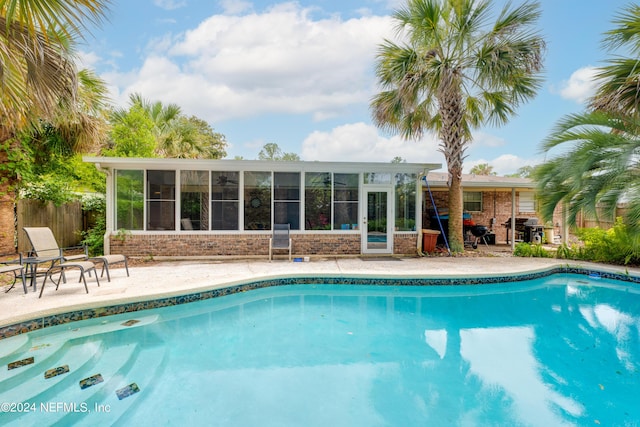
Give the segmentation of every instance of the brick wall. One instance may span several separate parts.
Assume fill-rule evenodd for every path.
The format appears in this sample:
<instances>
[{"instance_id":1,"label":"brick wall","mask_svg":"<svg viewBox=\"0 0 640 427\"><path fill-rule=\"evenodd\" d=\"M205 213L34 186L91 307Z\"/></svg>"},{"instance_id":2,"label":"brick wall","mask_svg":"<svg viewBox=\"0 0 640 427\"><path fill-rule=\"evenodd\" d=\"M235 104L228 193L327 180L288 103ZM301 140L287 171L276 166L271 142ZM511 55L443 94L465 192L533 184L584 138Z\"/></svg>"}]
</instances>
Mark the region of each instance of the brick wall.
<instances>
[{"instance_id":1,"label":"brick wall","mask_svg":"<svg viewBox=\"0 0 640 427\"><path fill-rule=\"evenodd\" d=\"M210 234L183 233L179 234L135 234L126 236L124 240L110 236L111 253L118 253L136 257L182 257L199 256L222 257L268 256L270 234ZM292 234L292 255L296 256L319 255L361 255L361 234ZM415 255L417 234L395 234L394 241L394 254L403 255ZM274 251L275 255L287 254L284 250Z\"/></svg>"},{"instance_id":2,"label":"brick wall","mask_svg":"<svg viewBox=\"0 0 640 427\"><path fill-rule=\"evenodd\" d=\"M496 243L506 243L507 229L503 226L511 216L511 191L492 191L483 191L483 212L471 212L472 218L475 223L480 225L484 225L491 228L491 219L495 217L496 219L493 230L496 235ZM436 205L439 210L446 209L448 205L448 191L433 191L433 197ZM425 193L424 197L425 203L425 214L423 218L424 228L429 228L438 229L437 224L431 227L428 213L432 206L429 194ZM539 216L534 212L522 212L518 211L519 195L516 191L516 217L536 217L541 220ZM560 222L559 208L554 216L554 224Z\"/></svg>"},{"instance_id":3,"label":"brick wall","mask_svg":"<svg viewBox=\"0 0 640 427\"><path fill-rule=\"evenodd\" d=\"M12 200L9 200L9 197L5 196L0 201L0 254L12 254L16 253L15 238L15 225L14 204Z\"/></svg>"},{"instance_id":4,"label":"brick wall","mask_svg":"<svg viewBox=\"0 0 640 427\"><path fill-rule=\"evenodd\" d=\"M417 254L417 234L410 233L406 234L394 234L394 254L401 255L413 255Z\"/></svg>"}]
</instances>

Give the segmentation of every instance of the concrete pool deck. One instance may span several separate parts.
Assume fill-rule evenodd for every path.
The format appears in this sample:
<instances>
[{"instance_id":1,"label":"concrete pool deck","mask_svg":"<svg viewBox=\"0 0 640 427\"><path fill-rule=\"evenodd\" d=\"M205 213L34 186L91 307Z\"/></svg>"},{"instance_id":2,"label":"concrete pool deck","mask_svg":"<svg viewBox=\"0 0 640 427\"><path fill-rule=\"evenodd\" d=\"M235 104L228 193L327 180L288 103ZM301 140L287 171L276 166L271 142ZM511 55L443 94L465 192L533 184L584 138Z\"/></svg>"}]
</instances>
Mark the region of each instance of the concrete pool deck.
<instances>
[{"instance_id":1,"label":"concrete pool deck","mask_svg":"<svg viewBox=\"0 0 640 427\"><path fill-rule=\"evenodd\" d=\"M0 294L0 326L5 326L45 316L79 310L152 299L213 289L260 279L307 275L350 277L462 277L473 278L495 275L504 275L533 272L566 265L622 274L629 274L640 277L640 269L544 258L521 258L508 255L487 255L467 257L419 257L366 259L361 257L345 258L313 258L308 262L293 262L280 258L270 263L266 260L177 260L155 261L147 264L138 262L130 267L130 277L126 276L124 268L111 268L111 282L107 282L106 275L100 280L100 287L96 286L95 277L87 277L88 295L82 283L78 283L79 273L73 270L67 271L67 282L57 289L48 279L42 297L38 298L43 278L38 276L36 293L31 287L25 295L19 282L9 292Z\"/></svg>"}]
</instances>

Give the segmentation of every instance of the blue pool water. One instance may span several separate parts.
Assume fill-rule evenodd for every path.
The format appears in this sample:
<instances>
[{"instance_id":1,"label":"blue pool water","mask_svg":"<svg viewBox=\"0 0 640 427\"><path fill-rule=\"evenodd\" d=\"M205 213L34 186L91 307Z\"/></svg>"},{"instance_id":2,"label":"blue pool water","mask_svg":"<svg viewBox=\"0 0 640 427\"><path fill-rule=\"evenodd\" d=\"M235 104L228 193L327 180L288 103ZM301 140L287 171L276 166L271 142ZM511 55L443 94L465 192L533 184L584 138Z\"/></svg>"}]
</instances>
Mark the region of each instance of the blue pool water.
<instances>
[{"instance_id":1,"label":"blue pool water","mask_svg":"<svg viewBox=\"0 0 640 427\"><path fill-rule=\"evenodd\" d=\"M108 317L42 330L0 341L0 382L0 425L99 425L342 426L640 426L640 286L579 275L553 275L542 279L497 285L426 287L302 285L269 288L178 306ZM57 368L60 374L45 379L45 371ZM9 364L26 360L24 365L9 370Z\"/></svg>"}]
</instances>

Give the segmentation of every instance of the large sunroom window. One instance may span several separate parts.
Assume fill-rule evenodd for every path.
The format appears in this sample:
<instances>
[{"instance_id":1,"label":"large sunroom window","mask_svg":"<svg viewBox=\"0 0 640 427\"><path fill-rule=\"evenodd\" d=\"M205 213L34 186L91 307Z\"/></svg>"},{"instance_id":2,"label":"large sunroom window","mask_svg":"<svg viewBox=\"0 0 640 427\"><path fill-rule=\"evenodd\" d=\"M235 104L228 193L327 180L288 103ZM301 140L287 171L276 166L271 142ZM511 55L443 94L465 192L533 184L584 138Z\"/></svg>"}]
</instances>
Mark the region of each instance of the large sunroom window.
<instances>
[{"instance_id":1,"label":"large sunroom window","mask_svg":"<svg viewBox=\"0 0 640 427\"><path fill-rule=\"evenodd\" d=\"M296 172L274 172L274 224L289 224L292 230L300 230L300 173Z\"/></svg>"},{"instance_id":2,"label":"large sunroom window","mask_svg":"<svg viewBox=\"0 0 640 427\"><path fill-rule=\"evenodd\" d=\"M212 192L211 196L212 216L212 230L239 230L239 172L235 171L214 171L211 175L211 184Z\"/></svg>"},{"instance_id":3,"label":"large sunroom window","mask_svg":"<svg viewBox=\"0 0 640 427\"><path fill-rule=\"evenodd\" d=\"M175 230L175 199L176 183L175 185L176 172L172 170L168 171L162 170L149 170L147 173L147 230Z\"/></svg>"},{"instance_id":4,"label":"large sunroom window","mask_svg":"<svg viewBox=\"0 0 640 427\"><path fill-rule=\"evenodd\" d=\"M116 170L116 229L137 230L142 230L144 222L144 171L140 170Z\"/></svg>"},{"instance_id":5,"label":"large sunroom window","mask_svg":"<svg viewBox=\"0 0 640 427\"><path fill-rule=\"evenodd\" d=\"M331 190L332 186L331 173L325 172L307 172L305 175L305 230L331 230Z\"/></svg>"},{"instance_id":6,"label":"large sunroom window","mask_svg":"<svg viewBox=\"0 0 640 427\"><path fill-rule=\"evenodd\" d=\"M180 208L181 230L209 230L209 215L208 202L209 198L208 171L199 171L187 170L181 171L180 188L180 195L181 206Z\"/></svg>"},{"instance_id":7,"label":"large sunroom window","mask_svg":"<svg viewBox=\"0 0 640 427\"><path fill-rule=\"evenodd\" d=\"M341 230L354 229L358 227L358 203L359 199L358 188L358 174L343 174L335 173L334 178L334 229Z\"/></svg>"},{"instance_id":8,"label":"large sunroom window","mask_svg":"<svg viewBox=\"0 0 640 427\"><path fill-rule=\"evenodd\" d=\"M416 215L416 182L417 178L416 174L411 174L399 173L395 175L395 226L397 231L415 231Z\"/></svg>"},{"instance_id":9,"label":"large sunroom window","mask_svg":"<svg viewBox=\"0 0 640 427\"><path fill-rule=\"evenodd\" d=\"M272 177L271 172L244 172L244 226L245 230L271 230L271 189Z\"/></svg>"}]
</instances>

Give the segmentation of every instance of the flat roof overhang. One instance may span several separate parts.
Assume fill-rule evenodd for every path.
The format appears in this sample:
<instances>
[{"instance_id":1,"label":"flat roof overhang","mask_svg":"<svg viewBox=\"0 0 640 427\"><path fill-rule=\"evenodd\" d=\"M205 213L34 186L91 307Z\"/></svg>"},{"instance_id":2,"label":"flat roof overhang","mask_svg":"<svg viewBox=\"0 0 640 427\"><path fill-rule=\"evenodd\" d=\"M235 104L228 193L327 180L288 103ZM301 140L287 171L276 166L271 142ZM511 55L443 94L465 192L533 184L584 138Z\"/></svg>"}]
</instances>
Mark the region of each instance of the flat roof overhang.
<instances>
[{"instance_id":1,"label":"flat roof overhang","mask_svg":"<svg viewBox=\"0 0 640 427\"><path fill-rule=\"evenodd\" d=\"M244 171L271 171L296 172L300 171L311 172L342 172L346 173L365 172L412 173L425 174L430 171L442 168L442 164L430 163L393 163L371 162L331 162L309 161L279 161L257 160L234 160L224 159L220 160L200 159L136 158L100 157L84 156L82 161L95 164L99 169L144 169L167 170L221 170Z\"/></svg>"},{"instance_id":2,"label":"flat roof overhang","mask_svg":"<svg viewBox=\"0 0 640 427\"><path fill-rule=\"evenodd\" d=\"M514 189L529 190L533 191L536 187L535 181L525 178L489 176L466 174L462 176L462 187L465 189L473 189L477 191L482 190L503 190L505 191ZM431 189L440 189L448 187L448 174L439 172L430 172L426 175ZM423 182L423 187L426 187L426 183Z\"/></svg>"}]
</instances>

